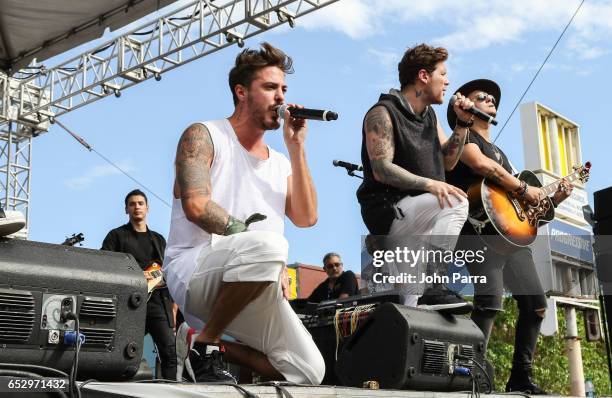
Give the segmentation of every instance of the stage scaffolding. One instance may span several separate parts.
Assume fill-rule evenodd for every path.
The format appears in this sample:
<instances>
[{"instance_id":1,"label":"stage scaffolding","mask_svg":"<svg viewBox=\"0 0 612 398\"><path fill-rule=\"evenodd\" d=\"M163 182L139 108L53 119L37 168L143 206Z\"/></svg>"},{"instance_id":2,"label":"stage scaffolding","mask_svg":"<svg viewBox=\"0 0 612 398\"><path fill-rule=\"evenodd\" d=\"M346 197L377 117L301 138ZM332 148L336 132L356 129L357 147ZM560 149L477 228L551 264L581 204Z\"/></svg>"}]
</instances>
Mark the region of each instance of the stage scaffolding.
<instances>
[{"instance_id":1,"label":"stage scaffolding","mask_svg":"<svg viewBox=\"0 0 612 398\"><path fill-rule=\"evenodd\" d=\"M110 95L120 96L122 90L152 78L159 80L163 73L234 44L242 47L248 38L285 23L293 27L297 18L333 3L338 0L237 0L223 1L197 0L184 6L52 68L33 63L27 73L21 71L9 76L0 72L0 186L0 205L8 209L15 209L23 212L29 225L30 182L32 138L47 131L54 118ZM27 239L27 229L21 234Z\"/></svg>"}]
</instances>

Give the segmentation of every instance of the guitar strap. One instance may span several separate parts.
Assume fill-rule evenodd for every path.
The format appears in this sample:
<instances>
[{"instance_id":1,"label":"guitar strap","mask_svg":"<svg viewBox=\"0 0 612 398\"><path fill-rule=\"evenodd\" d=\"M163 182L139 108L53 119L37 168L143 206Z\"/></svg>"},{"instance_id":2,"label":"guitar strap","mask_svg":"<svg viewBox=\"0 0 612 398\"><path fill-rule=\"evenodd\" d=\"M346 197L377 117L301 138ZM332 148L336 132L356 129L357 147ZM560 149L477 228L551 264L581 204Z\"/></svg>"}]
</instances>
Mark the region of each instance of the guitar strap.
<instances>
[{"instance_id":1,"label":"guitar strap","mask_svg":"<svg viewBox=\"0 0 612 398\"><path fill-rule=\"evenodd\" d=\"M157 258L157 259L160 263L163 262L163 253L161 249L160 244L147 225L147 232L150 239L154 248Z\"/></svg>"}]
</instances>

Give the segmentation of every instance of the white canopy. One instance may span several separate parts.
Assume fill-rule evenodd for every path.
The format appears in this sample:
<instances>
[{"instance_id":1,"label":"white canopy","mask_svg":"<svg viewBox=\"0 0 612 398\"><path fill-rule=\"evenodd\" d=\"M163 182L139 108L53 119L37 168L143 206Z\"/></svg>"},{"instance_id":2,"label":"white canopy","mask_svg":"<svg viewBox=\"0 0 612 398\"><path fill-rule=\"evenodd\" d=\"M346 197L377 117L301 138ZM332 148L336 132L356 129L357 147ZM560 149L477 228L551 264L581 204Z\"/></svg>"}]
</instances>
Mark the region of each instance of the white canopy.
<instances>
[{"instance_id":1,"label":"white canopy","mask_svg":"<svg viewBox=\"0 0 612 398\"><path fill-rule=\"evenodd\" d=\"M36 57L39 62L101 36L107 27L113 30L120 28L140 18L176 1L177 0L0 0L0 70L12 74L25 67Z\"/></svg>"}]
</instances>

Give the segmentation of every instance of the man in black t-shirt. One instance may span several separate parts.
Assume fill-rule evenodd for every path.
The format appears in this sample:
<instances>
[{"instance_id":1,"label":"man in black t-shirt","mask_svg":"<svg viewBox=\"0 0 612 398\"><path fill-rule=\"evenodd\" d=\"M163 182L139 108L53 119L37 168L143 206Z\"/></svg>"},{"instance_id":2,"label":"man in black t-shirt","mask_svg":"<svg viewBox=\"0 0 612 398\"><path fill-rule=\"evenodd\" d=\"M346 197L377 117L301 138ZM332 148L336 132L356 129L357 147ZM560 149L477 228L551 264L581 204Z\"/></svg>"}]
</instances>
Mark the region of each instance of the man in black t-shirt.
<instances>
[{"instance_id":1,"label":"man in black t-shirt","mask_svg":"<svg viewBox=\"0 0 612 398\"><path fill-rule=\"evenodd\" d=\"M507 392L515 391L526 392L530 394L546 394L532 379L532 362L538 336L546 307L546 298L537 274L531 251L528 247L518 247L510 253L500 254L488 249L483 262L466 263L472 276L486 276L486 283L474 283L474 308L471 318L485 335L485 344L488 343L496 313L503 309L502 304L504 285L508 287L518 305L519 313L515 329L515 345L511 375L506 387ZM453 171L447 173L447 181L466 191L470 185L485 178L529 202L536 203L543 195L541 188L526 185L512 174L513 170L507 157L491 140L488 123L479 119L474 119L459 163ZM473 102L475 107L488 115L496 116L501 94L500 88L495 82L485 79L478 79L465 84L457 90L466 95ZM468 221L461 232L463 236L458 245L462 249L483 249L484 244L475 237L469 238L476 233ZM563 180L559 189L552 198L555 207L569 196L573 186ZM455 126L457 116L450 106L447 111L448 122L451 128Z\"/></svg>"},{"instance_id":2,"label":"man in black t-shirt","mask_svg":"<svg viewBox=\"0 0 612 398\"><path fill-rule=\"evenodd\" d=\"M125 210L129 217L128 223L110 231L105 238L102 245L102 250L126 253L133 255L143 271L155 263L161 265L166 244L164 237L158 233L149 229L146 220L149 208L146 195L141 190L133 190L125 197ZM147 304L147 312L145 332L150 334L157 348L161 363L162 375L164 379L176 380L176 355L175 351L173 303L167 288L163 286L163 281L152 293ZM147 279L151 278L150 274L144 273Z\"/></svg>"},{"instance_id":3,"label":"man in black t-shirt","mask_svg":"<svg viewBox=\"0 0 612 398\"><path fill-rule=\"evenodd\" d=\"M331 252L325 255L323 259L323 267L328 276L328 278L318 285L308 298L308 302L319 302L332 299L341 299L358 294L359 290L358 283L355 274L351 271L343 271L343 264L339 254Z\"/></svg>"}]
</instances>

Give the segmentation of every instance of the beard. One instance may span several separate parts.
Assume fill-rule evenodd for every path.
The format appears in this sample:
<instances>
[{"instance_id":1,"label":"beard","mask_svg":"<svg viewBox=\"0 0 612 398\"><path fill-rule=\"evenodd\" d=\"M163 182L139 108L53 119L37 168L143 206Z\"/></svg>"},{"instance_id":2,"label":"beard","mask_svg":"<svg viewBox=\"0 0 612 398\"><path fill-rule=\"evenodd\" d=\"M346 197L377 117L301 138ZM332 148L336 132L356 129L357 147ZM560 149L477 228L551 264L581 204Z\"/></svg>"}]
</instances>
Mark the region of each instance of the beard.
<instances>
[{"instance_id":1,"label":"beard","mask_svg":"<svg viewBox=\"0 0 612 398\"><path fill-rule=\"evenodd\" d=\"M434 91L429 87L425 87L424 91L423 92L425 98L429 104L438 104L438 105L443 103L444 92L442 91L438 94L434 93Z\"/></svg>"},{"instance_id":2,"label":"beard","mask_svg":"<svg viewBox=\"0 0 612 398\"><path fill-rule=\"evenodd\" d=\"M263 107L253 108L254 105L251 101L249 104L250 109L254 109L252 113L252 119L258 128L265 130L275 130L279 129L280 125L280 118L276 117L270 118L269 114L272 109L268 107Z\"/></svg>"}]
</instances>

